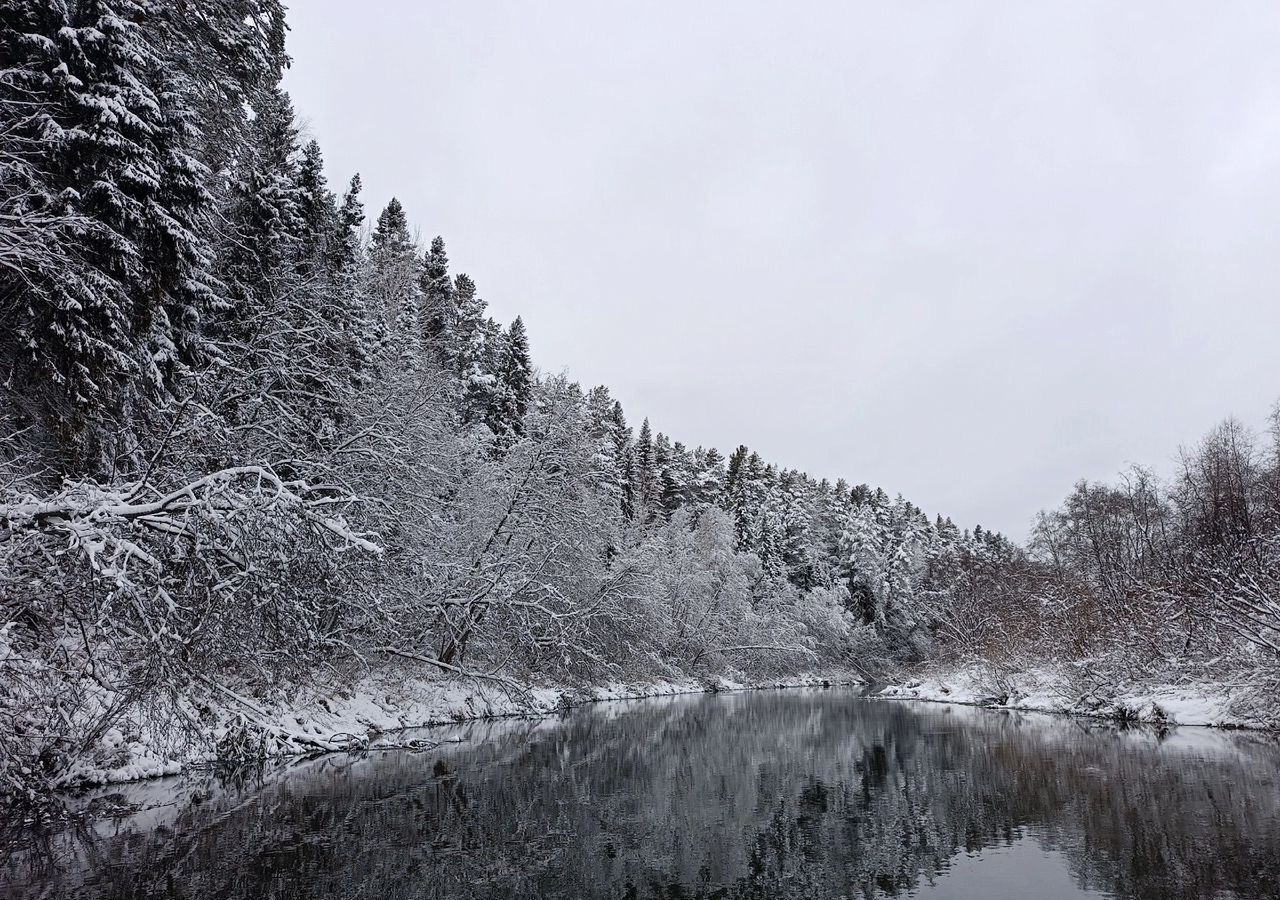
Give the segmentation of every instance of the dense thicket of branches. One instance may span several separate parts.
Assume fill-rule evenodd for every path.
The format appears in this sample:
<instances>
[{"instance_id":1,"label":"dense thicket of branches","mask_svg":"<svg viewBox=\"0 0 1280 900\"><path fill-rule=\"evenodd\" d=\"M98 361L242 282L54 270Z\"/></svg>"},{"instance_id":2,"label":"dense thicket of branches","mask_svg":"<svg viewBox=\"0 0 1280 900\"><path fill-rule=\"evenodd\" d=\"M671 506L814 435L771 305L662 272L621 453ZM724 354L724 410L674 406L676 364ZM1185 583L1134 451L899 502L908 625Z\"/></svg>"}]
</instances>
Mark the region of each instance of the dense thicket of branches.
<instances>
[{"instance_id":1,"label":"dense thicket of branches","mask_svg":"<svg viewBox=\"0 0 1280 900\"><path fill-rule=\"evenodd\" d=\"M1177 474L1163 481L1145 469L1133 468L1115 486L1080 482L1059 509L1041 514L1028 547L1016 550L994 568L976 570L976 591L956 593L934 611L946 632L932 652L979 659L1006 673L1026 666L1029 659L1072 663L1079 673L1082 694L1105 678L1222 681L1257 689L1250 715L1276 722L1275 690L1280 686L1280 406L1276 407L1268 434L1260 437L1233 419L1224 421L1195 446L1182 451Z\"/></svg>"},{"instance_id":2,"label":"dense thicket of branches","mask_svg":"<svg viewBox=\"0 0 1280 900\"><path fill-rule=\"evenodd\" d=\"M522 320L503 328L489 317L473 278L451 272L443 240L421 247L396 199L366 225L357 176L339 196L328 187L319 145L301 140L288 97L280 90L285 22L278 0L0 0L0 536L0 781L27 792L61 784L110 729L152 718L175 740L210 731L208 697L240 705L251 718L266 692L352 681L372 667L404 666L450 678L591 680L846 667L867 671L946 655L1120 657L1132 665L1275 671L1280 467L1231 424L1187 457L1184 477L1165 489L1141 472L1119 489L1082 485L1025 550L981 528L965 532L877 489L815 480L740 447L728 457L629 424L610 391L537 375Z\"/></svg>"}]
</instances>

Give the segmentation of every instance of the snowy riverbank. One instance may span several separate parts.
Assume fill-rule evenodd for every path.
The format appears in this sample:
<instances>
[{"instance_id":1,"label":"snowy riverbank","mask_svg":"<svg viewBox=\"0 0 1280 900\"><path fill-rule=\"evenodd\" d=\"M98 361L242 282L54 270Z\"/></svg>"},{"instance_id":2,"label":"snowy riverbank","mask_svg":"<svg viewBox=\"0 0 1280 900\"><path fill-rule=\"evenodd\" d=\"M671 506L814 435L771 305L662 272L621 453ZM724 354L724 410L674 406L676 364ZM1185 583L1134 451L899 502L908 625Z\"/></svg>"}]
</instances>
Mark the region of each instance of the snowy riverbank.
<instances>
[{"instance_id":1,"label":"snowy riverbank","mask_svg":"<svg viewBox=\"0 0 1280 900\"><path fill-rule=\"evenodd\" d=\"M192 720L208 723L202 733L180 733L137 719L107 729L94 748L83 754L74 766L66 785L80 787L127 782L175 774L216 763L220 747L246 728L246 713L252 713L253 730L269 738L270 758L364 749L375 741L385 747L389 733L406 729L484 719L545 716L583 703L701 693L862 683L851 674L811 674L754 681L726 678L612 682L595 687L529 686L518 689L504 685L467 680L405 679L396 672L369 675L355 686L326 693L305 694L273 703L233 697L223 690L219 702L189 703Z\"/></svg>"},{"instance_id":2,"label":"snowy riverbank","mask_svg":"<svg viewBox=\"0 0 1280 900\"><path fill-rule=\"evenodd\" d=\"M901 684L882 688L874 695L882 698L918 700L1005 709L1048 712L1155 725L1202 726L1224 728L1276 728L1275 710L1260 702L1257 686L1210 682L1128 685L1082 676L1080 672L1063 667L1040 667L1012 673L998 673L982 666L931 671Z\"/></svg>"},{"instance_id":3,"label":"snowy riverbank","mask_svg":"<svg viewBox=\"0 0 1280 900\"><path fill-rule=\"evenodd\" d=\"M188 720L203 723L199 729L162 726L144 718L130 718L107 730L92 748L81 754L64 783L70 788L135 781L210 766L227 753L228 744L252 734L265 757L281 758L395 745L395 732L406 729L486 719L544 716L583 703L710 692L862 683L852 674L814 674L759 680L735 680L731 678L618 681L592 687L532 685L520 687L473 680L405 678L402 672L391 670L370 675L354 685L266 699L243 698L222 689L201 700L184 700ZM1275 727L1273 712L1257 701L1256 690L1217 683L1125 687L1081 679L1080 672L1045 666L1013 674L997 674L982 666L933 671L875 692L878 697L1063 714L1159 725L1260 728Z\"/></svg>"}]
</instances>

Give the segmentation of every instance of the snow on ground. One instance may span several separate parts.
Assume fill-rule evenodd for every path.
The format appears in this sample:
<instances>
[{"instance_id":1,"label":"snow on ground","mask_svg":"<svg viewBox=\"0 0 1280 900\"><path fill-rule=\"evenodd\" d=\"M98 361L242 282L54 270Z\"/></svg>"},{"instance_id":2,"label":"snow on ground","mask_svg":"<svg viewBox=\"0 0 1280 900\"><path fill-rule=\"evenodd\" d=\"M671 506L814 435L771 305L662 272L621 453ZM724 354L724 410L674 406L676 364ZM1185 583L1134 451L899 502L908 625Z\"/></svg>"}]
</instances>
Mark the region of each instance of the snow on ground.
<instances>
[{"instance_id":1,"label":"snow on ground","mask_svg":"<svg viewBox=\"0 0 1280 900\"><path fill-rule=\"evenodd\" d=\"M184 712L192 722L200 721L201 733L175 734L174 730L139 720L106 730L90 753L83 754L67 783L71 785L111 784L173 774L214 763L217 745L249 718L270 732L272 756L299 755L396 743L395 732L418 727L484 719L543 716L580 703L708 692L858 682L850 676L809 675L758 682L723 677L711 683L692 679L633 682L615 681L589 688L544 685L515 688L499 683L472 680L405 678L402 671L388 670L369 675L354 685L278 698L273 702L240 697L224 689L215 701L189 702ZM876 696L1176 725L1258 727L1266 724L1252 714L1240 688L1219 684L1122 686L1084 677L1079 670L1041 666L1009 675L978 665L930 672L907 682L882 688Z\"/></svg>"},{"instance_id":2,"label":"snow on ground","mask_svg":"<svg viewBox=\"0 0 1280 900\"><path fill-rule=\"evenodd\" d=\"M1264 727L1268 725L1247 711L1245 690L1228 684L1206 682L1175 685L1123 685L1082 678L1079 672L1052 666L1032 668L1020 672L996 674L986 667L973 666L932 672L901 684L882 688L876 696L894 699L908 699L1070 714L1155 724L1226 727Z\"/></svg>"},{"instance_id":3,"label":"snow on ground","mask_svg":"<svg viewBox=\"0 0 1280 900\"><path fill-rule=\"evenodd\" d=\"M591 688L532 686L517 689L498 683L456 679L406 679L401 672L389 671L370 675L353 686L323 693L313 692L272 704L223 692L217 704L190 705L189 718L209 722L203 735L176 739L172 730L137 721L109 729L75 766L66 783L77 786L103 785L175 774L194 767L208 766L215 761L217 745L251 712L255 721L266 726L274 739L274 755L300 755L364 747L374 741L386 745L389 731L491 718L543 716L586 702L766 688L859 683L850 675L807 675L756 682L721 678L711 683L692 679L609 683Z\"/></svg>"}]
</instances>

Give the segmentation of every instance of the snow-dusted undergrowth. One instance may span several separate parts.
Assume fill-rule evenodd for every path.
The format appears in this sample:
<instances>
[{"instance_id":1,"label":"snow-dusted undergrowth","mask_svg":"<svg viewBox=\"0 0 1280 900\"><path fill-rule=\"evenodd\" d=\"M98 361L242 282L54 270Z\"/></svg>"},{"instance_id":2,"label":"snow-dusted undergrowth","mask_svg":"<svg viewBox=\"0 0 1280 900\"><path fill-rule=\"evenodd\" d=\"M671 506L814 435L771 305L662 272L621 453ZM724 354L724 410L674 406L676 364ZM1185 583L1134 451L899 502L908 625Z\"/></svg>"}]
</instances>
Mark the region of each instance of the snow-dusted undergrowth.
<instances>
[{"instance_id":1,"label":"snow-dusted undergrowth","mask_svg":"<svg viewBox=\"0 0 1280 900\"><path fill-rule=\"evenodd\" d=\"M1256 686L1219 681L1205 681L1178 683L1128 683L1083 675L1078 667L1045 665L1014 672L999 672L980 664L932 669L912 679L880 689L875 696L890 699L904 699L1067 714L1154 725L1244 728L1274 728L1278 724L1273 710L1260 700Z\"/></svg>"},{"instance_id":2,"label":"snow-dusted undergrowth","mask_svg":"<svg viewBox=\"0 0 1280 900\"><path fill-rule=\"evenodd\" d=\"M273 730L270 756L304 755L362 749L375 740L382 746L395 746L394 732L405 729L489 718L543 716L581 703L714 692L859 683L856 677L843 673L809 674L760 680L723 676L708 680L693 679L611 682L588 688L550 685L530 686L522 690L475 681L452 679L406 679L393 673L372 674L354 686L330 692L305 694L267 706L255 702L263 723ZM201 717L211 723L206 733L175 743L170 733L137 719L109 729L95 745L77 761L67 784L80 787L125 782L173 774L217 763L220 747L243 726L241 702L227 697L224 702L201 705Z\"/></svg>"}]
</instances>

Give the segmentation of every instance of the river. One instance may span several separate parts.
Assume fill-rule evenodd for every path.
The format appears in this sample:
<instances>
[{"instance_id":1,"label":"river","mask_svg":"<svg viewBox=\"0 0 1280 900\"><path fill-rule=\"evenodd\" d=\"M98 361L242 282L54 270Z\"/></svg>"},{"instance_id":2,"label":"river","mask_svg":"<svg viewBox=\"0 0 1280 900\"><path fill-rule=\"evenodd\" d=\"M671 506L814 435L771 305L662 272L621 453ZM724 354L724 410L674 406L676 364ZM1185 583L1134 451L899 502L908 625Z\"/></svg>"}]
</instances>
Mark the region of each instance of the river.
<instances>
[{"instance_id":1,"label":"river","mask_svg":"<svg viewBox=\"0 0 1280 900\"><path fill-rule=\"evenodd\" d=\"M88 800L137 808L83 826L11 839L0 867L0 896L16 898L513 898L845 898L895 896L930 898L1215 898L1280 896L1280 750L1270 737L1184 728L1165 733L1052 716L862 698L854 690L834 688L733 693L592 704L549 719L477 722L420 732L443 743L436 750L367 752L288 762L230 776L192 775L101 789Z\"/></svg>"}]
</instances>

